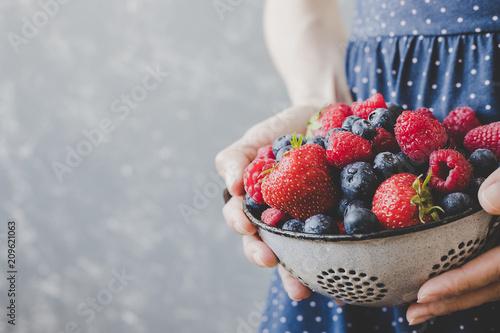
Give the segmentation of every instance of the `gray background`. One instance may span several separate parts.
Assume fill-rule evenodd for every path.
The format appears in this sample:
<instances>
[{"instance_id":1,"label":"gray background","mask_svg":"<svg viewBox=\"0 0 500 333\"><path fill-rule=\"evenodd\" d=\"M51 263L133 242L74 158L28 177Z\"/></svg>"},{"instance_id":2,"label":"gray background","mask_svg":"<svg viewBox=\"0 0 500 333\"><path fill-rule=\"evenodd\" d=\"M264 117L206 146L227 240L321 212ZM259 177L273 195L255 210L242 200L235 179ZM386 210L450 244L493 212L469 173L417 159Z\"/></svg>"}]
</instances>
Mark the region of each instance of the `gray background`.
<instances>
[{"instance_id":1,"label":"gray background","mask_svg":"<svg viewBox=\"0 0 500 333\"><path fill-rule=\"evenodd\" d=\"M54 15L44 17L40 3L54 3L54 0L25 0L0 3L0 221L2 272L0 276L0 331L27 332L172 332L245 332L255 329L266 296L271 270L257 268L246 261L241 248L241 240L226 227L221 214L223 185L217 178L213 161L216 153L241 135L249 126L289 106L285 89L271 63L264 44L261 26L262 2L224 1L231 10L218 14L213 1L149 0L69 1L49 8ZM17 326L6 325L7 286L5 232L9 218L18 222L17 263ZM147 72L155 69L168 74L126 113L121 94L139 93ZM112 126L102 137L96 130L104 121ZM70 150L86 153L79 159L66 160ZM54 170L54 164L67 166L59 177ZM114 276L125 273L130 276L123 283ZM39 20L35 31L26 26L35 19ZM347 13L352 5L347 0L341 2ZM94 144L90 143L85 133L93 133ZM94 309L89 305L93 298L97 302Z\"/></svg>"}]
</instances>

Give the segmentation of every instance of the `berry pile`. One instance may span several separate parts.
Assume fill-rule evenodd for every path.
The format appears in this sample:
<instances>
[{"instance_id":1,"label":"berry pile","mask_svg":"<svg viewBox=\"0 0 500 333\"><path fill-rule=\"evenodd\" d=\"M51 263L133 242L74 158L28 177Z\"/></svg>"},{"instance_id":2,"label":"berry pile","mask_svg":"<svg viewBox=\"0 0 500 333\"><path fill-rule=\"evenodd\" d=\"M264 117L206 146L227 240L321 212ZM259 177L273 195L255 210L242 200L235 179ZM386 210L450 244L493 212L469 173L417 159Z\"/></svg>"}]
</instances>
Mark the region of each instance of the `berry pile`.
<instances>
[{"instance_id":1,"label":"berry pile","mask_svg":"<svg viewBox=\"0 0 500 333\"><path fill-rule=\"evenodd\" d=\"M256 157L245 170L244 179L247 206L250 211L268 225L288 231L321 234L351 234L368 233L426 223L462 213L478 205L477 194L482 182L499 167L500 155L500 121L482 126L471 107L461 107L451 111L441 124L427 107L408 111L393 103L386 103L379 93L362 102L355 102L350 106L343 104L333 104L322 109L309 120L306 141L302 135L290 134L277 138L272 145L260 148Z\"/></svg>"}]
</instances>

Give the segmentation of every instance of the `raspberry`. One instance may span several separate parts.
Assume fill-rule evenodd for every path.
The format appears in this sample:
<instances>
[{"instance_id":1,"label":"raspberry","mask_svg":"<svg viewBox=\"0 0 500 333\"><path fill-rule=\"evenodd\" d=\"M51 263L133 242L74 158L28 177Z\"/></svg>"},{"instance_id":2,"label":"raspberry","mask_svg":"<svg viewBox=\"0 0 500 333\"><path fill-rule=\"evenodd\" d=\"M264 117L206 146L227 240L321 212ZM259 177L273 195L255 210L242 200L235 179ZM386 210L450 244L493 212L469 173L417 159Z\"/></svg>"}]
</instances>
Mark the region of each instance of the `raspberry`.
<instances>
[{"instance_id":1,"label":"raspberry","mask_svg":"<svg viewBox=\"0 0 500 333\"><path fill-rule=\"evenodd\" d=\"M429 182L429 186L444 194L448 194L454 192L460 192L466 189L473 178L472 167L465 157L455 150L447 149L442 149L432 152L429 159L429 168L428 175L432 170L432 174Z\"/></svg>"},{"instance_id":2,"label":"raspberry","mask_svg":"<svg viewBox=\"0 0 500 333\"><path fill-rule=\"evenodd\" d=\"M423 107L415 110L413 112L421 114L426 116L432 119L438 120L437 119L433 113L432 112L432 111L427 108Z\"/></svg>"},{"instance_id":3,"label":"raspberry","mask_svg":"<svg viewBox=\"0 0 500 333\"><path fill-rule=\"evenodd\" d=\"M383 128L377 126L377 134L373 140L371 141L372 145L372 152L373 156L375 156L382 152L386 152L397 153L400 149L396 141L395 137Z\"/></svg>"},{"instance_id":4,"label":"raspberry","mask_svg":"<svg viewBox=\"0 0 500 333\"><path fill-rule=\"evenodd\" d=\"M255 159L273 159L275 158L271 144L266 146L260 147L258 150L257 155Z\"/></svg>"},{"instance_id":5,"label":"raspberry","mask_svg":"<svg viewBox=\"0 0 500 333\"><path fill-rule=\"evenodd\" d=\"M263 212L261 216L261 220L262 222L274 227L274 226L278 227L281 223L279 222L283 222L286 218L286 216L287 215L275 208L268 208Z\"/></svg>"},{"instance_id":6,"label":"raspberry","mask_svg":"<svg viewBox=\"0 0 500 333\"><path fill-rule=\"evenodd\" d=\"M319 135L325 137L328 131L332 129L341 127L346 117L346 113L350 115L350 108L346 105L341 104L334 105L332 104L323 110L318 120L321 124L321 127L313 132L314 137Z\"/></svg>"},{"instance_id":7,"label":"raspberry","mask_svg":"<svg viewBox=\"0 0 500 333\"><path fill-rule=\"evenodd\" d=\"M438 121L421 114L409 111L406 111L398 117L395 128L395 137L402 151L413 160L419 162L427 162L431 153L436 150L444 147L449 139L445 129Z\"/></svg>"},{"instance_id":8,"label":"raspberry","mask_svg":"<svg viewBox=\"0 0 500 333\"><path fill-rule=\"evenodd\" d=\"M363 102L353 102L351 109L353 114L358 116L364 119L368 119L369 114L376 109L381 108L387 109L387 106L381 94L377 93L369 98Z\"/></svg>"},{"instance_id":9,"label":"raspberry","mask_svg":"<svg viewBox=\"0 0 500 333\"><path fill-rule=\"evenodd\" d=\"M328 163L340 169L342 169L349 164L358 161L368 161L372 155L371 151L372 147L369 141L361 137L350 132L341 131L331 133L328 141L329 145L326 152Z\"/></svg>"},{"instance_id":10,"label":"raspberry","mask_svg":"<svg viewBox=\"0 0 500 333\"><path fill-rule=\"evenodd\" d=\"M261 180L265 178L266 174L262 174L262 172L272 168L275 164L274 159L256 159L251 163L247 166L244 172L244 188L248 195L258 204L265 204L261 191Z\"/></svg>"},{"instance_id":11,"label":"raspberry","mask_svg":"<svg viewBox=\"0 0 500 333\"><path fill-rule=\"evenodd\" d=\"M447 117L443 120L442 125L447 131L449 135L453 138L456 143L462 144L465 136L469 131L481 125L479 121L475 116L474 110L469 107L459 107L450 112Z\"/></svg>"},{"instance_id":12,"label":"raspberry","mask_svg":"<svg viewBox=\"0 0 500 333\"><path fill-rule=\"evenodd\" d=\"M464 139L464 145L470 152L474 152L475 150L480 148L484 149L488 149L493 152L498 160L500 160L500 122L495 122L490 124L477 127L469 131L466 135Z\"/></svg>"}]
</instances>

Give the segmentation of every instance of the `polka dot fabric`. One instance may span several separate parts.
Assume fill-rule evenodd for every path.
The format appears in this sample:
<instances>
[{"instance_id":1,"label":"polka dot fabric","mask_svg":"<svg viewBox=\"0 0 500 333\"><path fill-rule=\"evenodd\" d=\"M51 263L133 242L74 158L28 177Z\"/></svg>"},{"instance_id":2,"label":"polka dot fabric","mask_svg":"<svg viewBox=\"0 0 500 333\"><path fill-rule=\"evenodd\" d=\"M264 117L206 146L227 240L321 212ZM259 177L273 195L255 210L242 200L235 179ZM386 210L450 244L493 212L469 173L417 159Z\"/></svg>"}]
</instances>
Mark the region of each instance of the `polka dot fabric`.
<instances>
[{"instance_id":1,"label":"polka dot fabric","mask_svg":"<svg viewBox=\"0 0 500 333\"><path fill-rule=\"evenodd\" d=\"M500 105L500 1L472 1L456 0L438 1L428 0L398 1L376 0L359 0L357 8L357 14L346 56L346 67L348 79L355 100L363 100L378 92L382 94L387 101L392 101L412 110L421 107L429 107L441 122L450 110L460 106L470 106L475 110L480 121L485 122L500 121L500 114L494 106Z\"/></svg>"},{"instance_id":2,"label":"polka dot fabric","mask_svg":"<svg viewBox=\"0 0 500 333\"><path fill-rule=\"evenodd\" d=\"M429 107L441 122L451 110L460 106L472 106L481 122L500 121L500 13L500 1L448 0L359 0L351 38L346 55L346 72L354 100L364 100L376 93L381 93L387 101L395 102L410 110L422 107ZM263 314L260 333L288 333L369 333L373 332L392 333L473 333L500 332L500 302L488 303L478 307L436 318L419 325L409 326L406 320L406 307L384 308L371 308L347 305L341 308L331 300L313 292L310 298L299 302L290 300L283 288L280 278L275 270L266 309Z\"/></svg>"}]
</instances>

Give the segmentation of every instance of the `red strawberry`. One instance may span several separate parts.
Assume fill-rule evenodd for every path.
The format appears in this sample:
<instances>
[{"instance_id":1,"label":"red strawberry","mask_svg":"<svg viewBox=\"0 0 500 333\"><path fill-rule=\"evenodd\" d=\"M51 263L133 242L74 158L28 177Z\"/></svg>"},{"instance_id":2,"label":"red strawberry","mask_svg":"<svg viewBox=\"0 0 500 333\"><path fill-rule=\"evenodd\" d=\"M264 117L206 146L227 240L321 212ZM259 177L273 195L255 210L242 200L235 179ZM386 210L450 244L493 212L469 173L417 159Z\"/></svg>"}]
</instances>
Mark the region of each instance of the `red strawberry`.
<instances>
[{"instance_id":1,"label":"red strawberry","mask_svg":"<svg viewBox=\"0 0 500 333\"><path fill-rule=\"evenodd\" d=\"M308 144L299 146L295 136L291 143L294 148L284 155L278 165L265 178L262 184L262 193L265 201L268 205L288 214L297 219L304 221L313 215L325 213L336 205L336 193L333 179L331 175L329 166L326 160L324 148L314 144Z\"/></svg>"},{"instance_id":2,"label":"red strawberry","mask_svg":"<svg viewBox=\"0 0 500 333\"><path fill-rule=\"evenodd\" d=\"M464 145L471 153L480 148L485 149L489 149L495 154L497 159L500 160L500 122L495 122L490 124L477 127L469 131L466 135L464 139Z\"/></svg>"},{"instance_id":3,"label":"red strawberry","mask_svg":"<svg viewBox=\"0 0 500 333\"><path fill-rule=\"evenodd\" d=\"M260 147L258 150L257 155L255 159L275 159L274 153L273 152L272 145L268 145L266 146Z\"/></svg>"},{"instance_id":4,"label":"red strawberry","mask_svg":"<svg viewBox=\"0 0 500 333\"><path fill-rule=\"evenodd\" d=\"M246 192L256 203L261 204L265 204L261 191L261 181L265 176L263 172L272 168L275 164L275 160L266 158L267 159L257 159L250 163L245 169L243 178L244 182L244 188Z\"/></svg>"},{"instance_id":5,"label":"red strawberry","mask_svg":"<svg viewBox=\"0 0 500 333\"><path fill-rule=\"evenodd\" d=\"M262 213L261 217L261 221L271 226L275 226L279 227L280 225L284 223L287 218L286 214L283 213L277 209L273 208L268 208Z\"/></svg>"},{"instance_id":6,"label":"red strawberry","mask_svg":"<svg viewBox=\"0 0 500 333\"><path fill-rule=\"evenodd\" d=\"M387 152L396 153L400 151L399 147L394 136L382 127L376 127L377 134L371 142L372 146L372 155L375 156L382 152Z\"/></svg>"},{"instance_id":7,"label":"red strawberry","mask_svg":"<svg viewBox=\"0 0 500 333\"><path fill-rule=\"evenodd\" d=\"M475 113L473 109L469 107L460 107L451 111L443 121L442 124L447 131L451 138L453 138L456 143L462 144L465 136L469 131L481 125L479 121L475 116Z\"/></svg>"},{"instance_id":8,"label":"red strawberry","mask_svg":"<svg viewBox=\"0 0 500 333\"><path fill-rule=\"evenodd\" d=\"M356 161L366 161L370 159L372 155L372 146L369 141L359 136L347 131L338 131L331 134L328 141L329 145L326 152L328 163L340 169Z\"/></svg>"},{"instance_id":9,"label":"red strawberry","mask_svg":"<svg viewBox=\"0 0 500 333\"><path fill-rule=\"evenodd\" d=\"M437 120L436 116L432 113L432 111L427 108L422 107L415 110L413 112L421 114L426 116L432 119L433 119Z\"/></svg>"},{"instance_id":10,"label":"red strawberry","mask_svg":"<svg viewBox=\"0 0 500 333\"><path fill-rule=\"evenodd\" d=\"M454 192L463 192L468 186L473 177L473 172L472 167L465 157L455 150L449 149L441 149L431 153L429 160L429 169L428 174L432 174L430 178L429 185L431 187L442 193L448 194Z\"/></svg>"},{"instance_id":11,"label":"red strawberry","mask_svg":"<svg viewBox=\"0 0 500 333\"><path fill-rule=\"evenodd\" d=\"M437 213L432 211L442 208L432 206L432 195L430 189L426 186L429 179L429 177L424 181L415 175L404 173L400 173L392 176L381 184L376 191L372 204L372 210L378 218L383 229L389 229L405 227L427 222L433 219L439 219Z\"/></svg>"},{"instance_id":12,"label":"red strawberry","mask_svg":"<svg viewBox=\"0 0 500 333\"><path fill-rule=\"evenodd\" d=\"M409 111L404 111L398 118L395 127L395 137L402 151L413 160L419 162L428 162L429 157L432 152L445 146L448 140L448 137L444 128L438 121L421 114Z\"/></svg>"},{"instance_id":13,"label":"red strawberry","mask_svg":"<svg viewBox=\"0 0 500 333\"><path fill-rule=\"evenodd\" d=\"M387 109L387 106L381 94L377 93L369 98L363 102L353 102L351 109L353 114L358 116L364 119L368 119L369 114L376 109L383 108Z\"/></svg>"}]
</instances>

